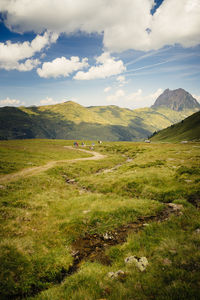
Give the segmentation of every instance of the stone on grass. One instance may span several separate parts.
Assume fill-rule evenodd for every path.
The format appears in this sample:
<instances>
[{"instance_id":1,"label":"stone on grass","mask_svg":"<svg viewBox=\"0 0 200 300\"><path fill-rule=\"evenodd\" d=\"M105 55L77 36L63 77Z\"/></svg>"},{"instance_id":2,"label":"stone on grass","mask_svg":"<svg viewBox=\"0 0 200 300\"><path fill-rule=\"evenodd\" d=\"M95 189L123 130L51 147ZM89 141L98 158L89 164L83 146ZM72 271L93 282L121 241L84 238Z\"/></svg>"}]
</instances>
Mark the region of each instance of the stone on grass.
<instances>
[{"instance_id":1,"label":"stone on grass","mask_svg":"<svg viewBox=\"0 0 200 300\"><path fill-rule=\"evenodd\" d=\"M144 223L143 226L146 227L151 225L147 223Z\"/></svg>"},{"instance_id":2,"label":"stone on grass","mask_svg":"<svg viewBox=\"0 0 200 300\"><path fill-rule=\"evenodd\" d=\"M200 228L197 228L195 231L195 233L200 234Z\"/></svg>"},{"instance_id":3,"label":"stone on grass","mask_svg":"<svg viewBox=\"0 0 200 300\"><path fill-rule=\"evenodd\" d=\"M147 259L146 257L142 257L140 258L136 256L129 256L131 257L127 257L125 260L125 263L128 264L134 264L141 272L145 271L148 264L149 264Z\"/></svg>"},{"instance_id":4,"label":"stone on grass","mask_svg":"<svg viewBox=\"0 0 200 300\"><path fill-rule=\"evenodd\" d=\"M113 236L111 234L107 233L106 232L103 236L104 240L112 240L113 238Z\"/></svg>"},{"instance_id":5,"label":"stone on grass","mask_svg":"<svg viewBox=\"0 0 200 300\"><path fill-rule=\"evenodd\" d=\"M175 211L181 211L179 210L183 209L183 205L182 204L168 203L168 206L174 210Z\"/></svg>"},{"instance_id":6,"label":"stone on grass","mask_svg":"<svg viewBox=\"0 0 200 300\"><path fill-rule=\"evenodd\" d=\"M123 270L119 270L115 272L110 272L106 275L110 278L115 279L124 279L126 276L127 275L126 272L122 271Z\"/></svg>"},{"instance_id":7,"label":"stone on grass","mask_svg":"<svg viewBox=\"0 0 200 300\"><path fill-rule=\"evenodd\" d=\"M85 210L84 209L83 214L86 214L92 211L90 210Z\"/></svg>"}]
</instances>

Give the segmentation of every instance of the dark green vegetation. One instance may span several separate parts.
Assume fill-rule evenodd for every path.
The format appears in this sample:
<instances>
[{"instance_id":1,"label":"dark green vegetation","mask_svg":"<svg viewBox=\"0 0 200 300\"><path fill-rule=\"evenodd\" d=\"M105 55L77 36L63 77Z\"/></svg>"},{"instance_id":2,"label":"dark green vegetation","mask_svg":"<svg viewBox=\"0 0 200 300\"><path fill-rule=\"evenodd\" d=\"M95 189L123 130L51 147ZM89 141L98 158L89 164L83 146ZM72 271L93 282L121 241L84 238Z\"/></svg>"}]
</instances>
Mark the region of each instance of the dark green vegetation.
<instances>
[{"instance_id":1,"label":"dark green vegetation","mask_svg":"<svg viewBox=\"0 0 200 300\"><path fill-rule=\"evenodd\" d=\"M65 163L36 176L0 184L0 222L1 226L0 245L0 289L1 299L15 299L22 298L38 300L56 299L77 300L117 299L121 300L130 299L143 300L156 299L160 300L199 299L200 253L199 248L200 234L199 189L200 175L199 171L200 147L199 143L177 144L119 143L103 143L94 149L107 155L106 159L95 161L79 161L73 164ZM86 235L100 235L112 232L145 216L154 216L162 211L168 202L182 204L182 214L178 216L172 215L163 222L153 221L137 232L128 234L127 242L107 248L106 253L112 265L106 265L101 261L82 260L76 272L69 276L65 276L73 263L73 243ZM27 141L3 141L3 149L15 148L15 156L10 155L10 162L16 165L16 154L19 161L23 162L23 158L30 155L30 149L40 147L40 151L52 159L57 159L54 149L60 149L60 155L64 156L60 147L72 143L64 141ZM133 265L126 265L124 259L132 255L147 257L149 264L145 272L141 272ZM122 270L127 273L125 278L110 279L107 272ZM39 150L31 153L31 161L40 162ZM66 149L66 154L71 158L72 152ZM75 152L73 157L79 157L83 154ZM49 148L49 153L46 153L46 144ZM26 167L22 162L21 167Z\"/></svg>"},{"instance_id":2,"label":"dark green vegetation","mask_svg":"<svg viewBox=\"0 0 200 300\"><path fill-rule=\"evenodd\" d=\"M160 131L152 136L151 140L153 141L164 142L170 142L191 141L200 141L200 112L197 112L180 122L180 123L172 125L169 127Z\"/></svg>"},{"instance_id":3,"label":"dark green vegetation","mask_svg":"<svg viewBox=\"0 0 200 300\"><path fill-rule=\"evenodd\" d=\"M142 141L156 131L167 127L182 120L199 109L199 104L191 95L183 90L177 97L176 91L169 91L172 98L170 101L170 106L163 102L155 104L154 108L147 108L132 110L113 106L84 107L76 103L69 101L65 103L54 105L35 107L18 107L20 108L8 107L0 108L0 139L27 139L34 138L69 139L103 140L106 141ZM175 99L173 99L173 92L175 92Z\"/></svg>"}]
</instances>

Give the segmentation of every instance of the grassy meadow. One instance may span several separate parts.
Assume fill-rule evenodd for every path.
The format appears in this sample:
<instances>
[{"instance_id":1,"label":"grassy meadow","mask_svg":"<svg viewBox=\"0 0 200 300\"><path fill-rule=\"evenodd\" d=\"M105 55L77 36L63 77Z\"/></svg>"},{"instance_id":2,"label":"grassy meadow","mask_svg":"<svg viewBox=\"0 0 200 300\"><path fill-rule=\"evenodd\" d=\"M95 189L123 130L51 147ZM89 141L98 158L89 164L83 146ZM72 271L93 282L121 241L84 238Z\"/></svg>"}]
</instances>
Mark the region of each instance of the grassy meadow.
<instances>
[{"instance_id":1,"label":"grassy meadow","mask_svg":"<svg viewBox=\"0 0 200 300\"><path fill-rule=\"evenodd\" d=\"M57 300L106 300L123 300L127 299L142 300L156 299L161 300L180 300L199 299L200 279L200 213L199 209L200 189L200 143L174 144L151 144L127 142L106 142L93 148L97 151L107 156L102 160L67 162L68 160L90 156L89 154L64 148L64 146L72 145L73 141L57 140L13 140L0 142L0 226L0 299ZM82 259L77 265L74 271L70 272L74 262L74 244L88 235L92 239L98 236L107 235L147 217L159 215L168 203L183 205L180 215L172 215L163 221L150 221L137 231L129 232L125 242L110 246L105 246L105 254L110 263L95 259ZM43 165L50 161L60 161L66 161L34 176L25 177L5 182L1 181L4 175L11 174L30 167ZM125 264L125 258L132 256L146 257L149 263L145 271L141 272L134 264ZM111 279L108 273L122 270L126 276ZM91 141L85 143L91 146ZM94 246L93 252L98 251Z\"/></svg>"}]
</instances>

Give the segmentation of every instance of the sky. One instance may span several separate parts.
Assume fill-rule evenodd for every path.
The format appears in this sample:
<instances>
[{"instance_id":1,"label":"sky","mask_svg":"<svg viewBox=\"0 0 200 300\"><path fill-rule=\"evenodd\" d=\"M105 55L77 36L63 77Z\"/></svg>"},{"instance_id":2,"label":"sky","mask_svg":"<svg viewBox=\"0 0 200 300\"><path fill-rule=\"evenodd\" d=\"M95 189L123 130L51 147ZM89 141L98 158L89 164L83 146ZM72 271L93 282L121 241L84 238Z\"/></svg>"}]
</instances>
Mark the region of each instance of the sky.
<instances>
[{"instance_id":1,"label":"sky","mask_svg":"<svg viewBox=\"0 0 200 300\"><path fill-rule=\"evenodd\" d=\"M171 89L184 88L200 102L200 0L80 0L0 0L0 106L19 106L46 105L60 103L71 100L84 106L115 105L132 109L151 106L159 95L167 88Z\"/></svg>"}]
</instances>

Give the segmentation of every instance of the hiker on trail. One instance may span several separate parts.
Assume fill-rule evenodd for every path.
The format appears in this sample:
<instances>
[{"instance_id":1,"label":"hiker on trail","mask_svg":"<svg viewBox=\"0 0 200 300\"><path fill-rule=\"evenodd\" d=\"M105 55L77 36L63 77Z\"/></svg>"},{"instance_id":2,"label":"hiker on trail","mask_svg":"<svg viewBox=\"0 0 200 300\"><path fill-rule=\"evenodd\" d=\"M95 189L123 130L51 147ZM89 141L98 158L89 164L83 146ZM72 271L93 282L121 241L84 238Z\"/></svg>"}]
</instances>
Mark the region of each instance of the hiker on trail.
<instances>
[{"instance_id":1,"label":"hiker on trail","mask_svg":"<svg viewBox=\"0 0 200 300\"><path fill-rule=\"evenodd\" d=\"M78 147L78 143L76 142L74 142L74 147Z\"/></svg>"}]
</instances>

